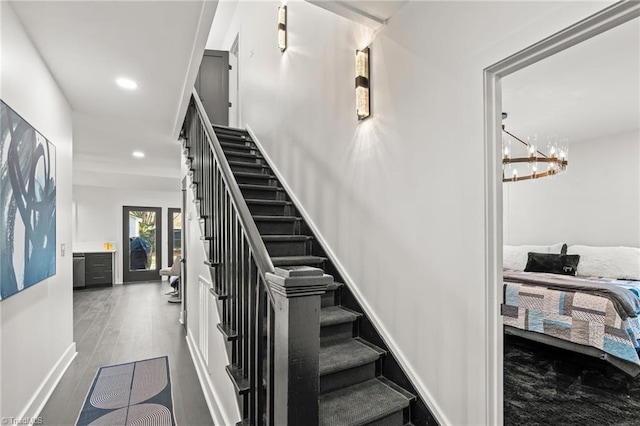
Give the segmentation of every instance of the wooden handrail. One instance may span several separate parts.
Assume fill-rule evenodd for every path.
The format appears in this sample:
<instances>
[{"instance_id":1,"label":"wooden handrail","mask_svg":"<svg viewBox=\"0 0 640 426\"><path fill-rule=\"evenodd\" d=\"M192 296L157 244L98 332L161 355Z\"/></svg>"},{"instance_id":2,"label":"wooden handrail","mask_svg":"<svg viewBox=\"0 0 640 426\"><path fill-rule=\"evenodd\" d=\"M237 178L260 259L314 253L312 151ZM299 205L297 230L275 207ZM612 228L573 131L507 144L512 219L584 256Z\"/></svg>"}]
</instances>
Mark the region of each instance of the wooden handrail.
<instances>
[{"instance_id":1,"label":"wooden handrail","mask_svg":"<svg viewBox=\"0 0 640 426\"><path fill-rule=\"evenodd\" d=\"M221 171L222 177L231 195L231 199L235 207L241 223L253 252L254 260L262 275L274 272L274 267L265 245L262 239L248 207L225 156L219 141L213 130L213 127L205 111L199 96L194 88L192 94L193 99L200 118L203 122L208 139L210 147L217 161ZM273 301L272 295L267 287L271 301Z\"/></svg>"}]
</instances>

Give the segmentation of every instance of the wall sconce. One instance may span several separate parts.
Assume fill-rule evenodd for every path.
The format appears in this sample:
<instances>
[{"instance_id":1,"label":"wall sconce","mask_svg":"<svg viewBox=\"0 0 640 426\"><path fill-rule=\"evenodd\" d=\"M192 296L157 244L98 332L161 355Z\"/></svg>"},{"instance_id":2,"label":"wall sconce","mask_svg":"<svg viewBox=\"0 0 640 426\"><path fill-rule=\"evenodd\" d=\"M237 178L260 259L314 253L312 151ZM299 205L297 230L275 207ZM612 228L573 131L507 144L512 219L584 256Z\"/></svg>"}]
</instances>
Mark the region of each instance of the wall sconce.
<instances>
[{"instance_id":1,"label":"wall sconce","mask_svg":"<svg viewBox=\"0 0 640 426\"><path fill-rule=\"evenodd\" d=\"M287 7L288 6L284 5L278 8L278 46L283 53L287 47L287 30L286 26L287 16Z\"/></svg>"},{"instance_id":2,"label":"wall sconce","mask_svg":"<svg viewBox=\"0 0 640 426\"><path fill-rule=\"evenodd\" d=\"M358 120L362 120L370 116L370 90L369 85L370 81L369 64L369 55L370 49L367 47L362 50L356 50L356 76L355 80L356 94L356 109Z\"/></svg>"}]
</instances>

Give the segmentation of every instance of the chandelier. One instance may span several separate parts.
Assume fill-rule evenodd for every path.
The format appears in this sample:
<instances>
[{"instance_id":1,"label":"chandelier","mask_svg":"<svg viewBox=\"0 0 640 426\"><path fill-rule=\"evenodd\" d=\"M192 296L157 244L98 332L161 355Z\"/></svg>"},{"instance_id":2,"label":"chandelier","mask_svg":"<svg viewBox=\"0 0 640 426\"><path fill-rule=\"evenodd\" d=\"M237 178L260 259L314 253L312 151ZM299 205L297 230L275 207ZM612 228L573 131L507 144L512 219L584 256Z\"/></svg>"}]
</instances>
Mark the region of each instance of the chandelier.
<instances>
[{"instance_id":1,"label":"chandelier","mask_svg":"<svg viewBox=\"0 0 640 426\"><path fill-rule=\"evenodd\" d=\"M530 138L528 136L526 141L518 137L506 130L504 123L501 128L503 133L502 142L502 150L503 182L513 182L536 179L555 175L566 170L568 163L567 159L568 149L564 140L559 142L557 136L550 136L547 141L546 146L547 153L540 151L537 142L537 136ZM507 119L507 113L502 113L502 120Z\"/></svg>"}]
</instances>

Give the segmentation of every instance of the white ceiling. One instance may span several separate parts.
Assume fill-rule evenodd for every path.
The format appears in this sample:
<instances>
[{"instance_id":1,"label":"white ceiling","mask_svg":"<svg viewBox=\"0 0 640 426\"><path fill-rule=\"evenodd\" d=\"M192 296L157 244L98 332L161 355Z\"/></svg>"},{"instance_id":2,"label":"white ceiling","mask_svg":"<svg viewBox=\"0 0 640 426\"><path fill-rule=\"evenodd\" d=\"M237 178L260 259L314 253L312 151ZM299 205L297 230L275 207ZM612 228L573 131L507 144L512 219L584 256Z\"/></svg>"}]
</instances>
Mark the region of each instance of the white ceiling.
<instances>
[{"instance_id":1,"label":"white ceiling","mask_svg":"<svg viewBox=\"0 0 640 426\"><path fill-rule=\"evenodd\" d=\"M608 135L634 130L640 128L640 18L624 24L508 76L503 79L503 110L510 115L504 122L507 129L520 137L538 135L538 141L545 140L548 135L556 134L562 138L568 138L570 144L591 139L600 139Z\"/></svg>"},{"instance_id":2,"label":"white ceiling","mask_svg":"<svg viewBox=\"0 0 640 426\"><path fill-rule=\"evenodd\" d=\"M408 0L304 0L309 3L322 8L350 20L377 30L383 26L386 21L408 2ZM239 0L220 0L218 6L211 31L207 43L207 49L224 49L223 44L231 21Z\"/></svg>"},{"instance_id":3,"label":"white ceiling","mask_svg":"<svg viewBox=\"0 0 640 426\"><path fill-rule=\"evenodd\" d=\"M185 107L185 94L193 84L217 3L203 0L173 1L12 1L11 4L69 102L74 112L74 184L90 184L90 176L100 173L102 182L117 184L123 176L153 176L167 185L151 184L154 189L178 189L180 173L180 147L176 140L180 125L179 118ZM119 77L128 77L138 82L138 89L131 91L122 90L114 81ZM147 155L143 160L132 157L133 150L141 150ZM128 179L128 186L135 186L132 179Z\"/></svg>"},{"instance_id":4,"label":"white ceiling","mask_svg":"<svg viewBox=\"0 0 640 426\"><path fill-rule=\"evenodd\" d=\"M151 189L178 189L180 175L179 148L176 138L189 89L192 85L218 3L204 0L164 1L55 1L11 1L13 7L74 110L74 184L124 186ZM575 142L639 128L640 118L640 20L636 19L503 79L503 110L508 112L507 128L520 136L558 134ZM401 1L332 2L358 7L367 14L386 20L407 2ZM127 92L116 86L115 78L126 75L139 83L138 90ZM146 152L146 159L134 159L131 154L134 149ZM236 1L229 1L229 15L233 13Z\"/></svg>"}]
</instances>

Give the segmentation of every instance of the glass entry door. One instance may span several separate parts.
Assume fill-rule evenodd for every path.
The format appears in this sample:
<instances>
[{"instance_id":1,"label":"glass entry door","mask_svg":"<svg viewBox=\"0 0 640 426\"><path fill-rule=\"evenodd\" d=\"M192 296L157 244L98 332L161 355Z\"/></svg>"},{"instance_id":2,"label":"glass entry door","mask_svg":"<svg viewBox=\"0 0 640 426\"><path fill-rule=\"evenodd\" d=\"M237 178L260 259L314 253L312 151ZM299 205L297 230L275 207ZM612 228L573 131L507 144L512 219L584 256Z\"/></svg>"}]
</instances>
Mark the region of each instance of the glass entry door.
<instances>
[{"instance_id":1,"label":"glass entry door","mask_svg":"<svg viewBox=\"0 0 640 426\"><path fill-rule=\"evenodd\" d=\"M139 207L123 206L123 282L151 281L160 279L159 272L161 268L162 250L161 228L162 230L161 209L156 207Z\"/></svg>"},{"instance_id":2,"label":"glass entry door","mask_svg":"<svg viewBox=\"0 0 640 426\"><path fill-rule=\"evenodd\" d=\"M182 216L181 209L177 208L168 208L168 246L169 250L168 257L168 267L172 266L174 262L178 257L182 258Z\"/></svg>"}]
</instances>

